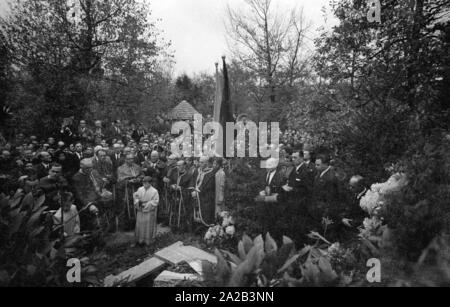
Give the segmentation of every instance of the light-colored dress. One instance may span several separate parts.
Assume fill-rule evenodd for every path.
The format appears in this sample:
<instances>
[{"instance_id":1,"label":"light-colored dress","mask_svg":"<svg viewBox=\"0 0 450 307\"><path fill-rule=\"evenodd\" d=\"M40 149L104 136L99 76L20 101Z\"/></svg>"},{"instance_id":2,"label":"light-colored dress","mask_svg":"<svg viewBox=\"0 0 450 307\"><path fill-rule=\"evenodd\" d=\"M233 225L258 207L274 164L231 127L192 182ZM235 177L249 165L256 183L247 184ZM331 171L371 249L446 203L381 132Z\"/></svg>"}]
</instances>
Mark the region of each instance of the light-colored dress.
<instances>
[{"instance_id":1,"label":"light-colored dress","mask_svg":"<svg viewBox=\"0 0 450 307\"><path fill-rule=\"evenodd\" d=\"M137 210L136 221L136 225L135 234L137 242L141 244L144 243L148 245L152 242L156 235L157 221L157 209L159 201L159 196L158 192L155 188L151 187L147 189L140 187L133 195L134 203Z\"/></svg>"}]
</instances>

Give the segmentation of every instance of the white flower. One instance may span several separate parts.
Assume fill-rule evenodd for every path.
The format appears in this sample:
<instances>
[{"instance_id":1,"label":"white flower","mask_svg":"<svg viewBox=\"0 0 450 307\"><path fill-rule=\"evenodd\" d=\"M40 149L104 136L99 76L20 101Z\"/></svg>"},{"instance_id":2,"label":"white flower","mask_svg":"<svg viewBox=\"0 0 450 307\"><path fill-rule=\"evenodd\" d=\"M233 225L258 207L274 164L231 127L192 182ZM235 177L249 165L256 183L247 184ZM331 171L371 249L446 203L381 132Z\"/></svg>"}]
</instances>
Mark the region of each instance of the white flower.
<instances>
[{"instance_id":1,"label":"white flower","mask_svg":"<svg viewBox=\"0 0 450 307\"><path fill-rule=\"evenodd\" d=\"M361 198L360 203L360 207L365 211L371 215L374 211L379 205L380 195L379 193L372 190L370 190Z\"/></svg>"},{"instance_id":2,"label":"white flower","mask_svg":"<svg viewBox=\"0 0 450 307\"><path fill-rule=\"evenodd\" d=\"M229 225L231 226L226 227L225 232L229 235L233 236L235 232L235 227L233 225Z\"/></svg>"},{"instance_id":3,"label":"white flower","mask_svg":"<svg viewBox=\"0 0 450 307\"><path fill-rule=\"evenodd\" d=\"M218 233L221 238L224 234L225 233L223 228L221 226L218 232Z\"/></svg>"},{"instance_id":4,"label":"white flower","mask_svg":"<svg viewBox=\"0 0 450 307\"><path fill-rule=\"evenodd\" d=\"M204 239L208 241L209 240L212 238L212 233L210 232L210 228L206 233Z\"/></svg>"},{"instance_id":5,"label":"white flower","mask_svg":"<svg viewBox=\"0 0 450 307\"><path fill-rule=\"evenodd\" d=\"M229 214L227 211L223 211L219 213L220 217L225 218L226 218L230 215Z\"/></svg>"},{"instance_id":6,"label":"white flower","mask_svg":"<svg viewBox=\"0 0 450 307\"><path fill-rule=\"evenodd\" d=\"M337 243L333 243L330 247L329 245L328 252L329 253L331 254L337 252L340 250L340 245L338 241Z\"/></svg>"},{"instance_id":7,"label":"white flower","mask_svg":"<svg viewBox=\"0 0 450 307\"><path fill-rule=\"evenodd\" d=\"M222 227L226 227L230 225L234 224L234 221L232 217L230 215L229 217L225 217L222 222Z\"/></svg>"},{"instance_id":8,"label":"white flower","mask_svg":"<svg viewBox=\"0 0 450 307\"><path fill-rule=\"evenodd\" d=\"M234 225L235 223L234 218L231 216L229 216L229 224Z\"/></svg>"}]
</instances>

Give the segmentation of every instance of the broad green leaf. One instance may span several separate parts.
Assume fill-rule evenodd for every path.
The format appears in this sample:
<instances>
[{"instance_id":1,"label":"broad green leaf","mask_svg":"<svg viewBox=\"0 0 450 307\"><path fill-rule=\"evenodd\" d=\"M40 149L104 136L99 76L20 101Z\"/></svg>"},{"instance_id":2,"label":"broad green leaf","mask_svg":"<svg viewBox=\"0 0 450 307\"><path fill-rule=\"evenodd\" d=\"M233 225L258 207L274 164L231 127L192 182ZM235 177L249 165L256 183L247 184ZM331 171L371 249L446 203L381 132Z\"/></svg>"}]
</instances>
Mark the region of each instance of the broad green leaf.
<instances>
[{"instance_id":1,"label":"broad green leaf","mask_svg":"<svg viewBox=\"0 0 450 307\"><path fill-rule=\"evenodd\" d=\"M25 212L18 212L14 217L11 223L11 226L9 230L9 234L10 236L18 232L21 226L23 221L26 214Z\"/></svg>"},{"instance_id":2,"label":"broad green leaf","mask_svg":"<svg viewBox=\"0 0 450 307\"><path fill-rule=\"evenodd\" d=\"M292 244L294 243L289 237L285 236L284 235L282 239L284 245L285 244Z\"/></svg>"},{"instance_id":3,"label":"broad green leaf","mask_svg":"<svg viewBox=\"0 0 450 307\"><path fill-rule=\"evenodd\" d=\"M248 274L252 273L255 268L255 267L257 260L257 251L256 247L252 247L252 248L247 255L246 259L239 265L233 273L229 282L228 286L233 287L240 287L245 286L248 278Z\"/></svg>"},{"instance_id":4,"label":"broad green leaf","mask_svg":"<svg viewBox=\"0 0 450 307\"><path fill-rule=\"evenodd\" d=\"M242 238L243 245L245 252L245 254L249 254L248 253L254 245L252 240L248 235L244 234Z\"/></svg>"},{"instance_id":5,"label":"broad green leaf","mask_svg":"<svg viewBox=\"0 0 450 307\"><path fill-rule=\"evenodd\" d=\"M278 273L280 273L284 271L290 267L301 255L299 254L297 254L295 255L286 261L284 265L278 270Z\"/></svg>"},{"instance_id":6,"label":"broad green leaf","mask_svg":"<svg viewBox=\"0 0 450 307\"><path fill-rule=\"evenodd\" d=\"M321 240L325 242L326 243L331 245L331 243L318 233L313 231L309 233L307 236L312 239Z\"/></svg>"},{"instance_id":7,"label":"broad green leaf","mask_svg":"<svg viewBox=\"0 0 450 307\"><path fill-rule=\"evenodd\" d=\"M320 269L322 274L321 275L322 280L326 282L330 282L336 279L338 276L334 270L333 269L329 260L324 257L320 257L319 260L318 265Z\"/></svg>"},{"instance_id":8,"label":"broad green leaf","mask_svg":"<svg viewBox=\"0 0 450 307\"><path fill-rule=\"evenodd\" d=\"M243 241L241 241L243 240L239 241L238 246L238 250L239 256L242 261L245 260L247 254L246 253Z\"/></svg>"},{"instance_id":9,"label":"broad green leaf","mask_svg":"<svg viewBox=\"0 0 450 307\"><path fill-rule=\"evenodd\" d=\"M278 250L278 249L277 245L275 241L270 235L270 233L268 233L266 234L265 247L265 252L268 253L273 252Z\"/></svg>"},{"instance_id":10,"label":"broad green leaf","mask_svg":"<svg viewBox=\"0 0 450 307\"><path fill-rule=\"evenodd\" d=\"M264 241L262 235L258 235L253 241L253 244L255 247L256 245L258 249L261 248L264 250Z\"/></svg>"},{"instance_id":11,"label":"broad green leaf","mask_svg":"<svg viewBox=\"0 0 450 307\"><path fill-rule=\"evenodd\" d=\"M34 199L32 194L31 192L27 194L26 194L23 199L20 205L20 208L23 210L27 210L33 208L34 203Z\"/></svg>"},{"instance_id":12,"label":"broad green leaf","mask_svg":"<svg viewBox=\"0 0 450 307\"><path fill-rule=\"evenodd\" d=\"M45 206L41 208L32 215L27 222L26 226L28 231L31 231L31 228L34 227L35 223L38 222L42 214L42 213L49 207Z\"/></svg>"},{"instance_id":13,"label":"broad green leaf","mask_svg":"<svg viewBox=\"0 0 450 307\"><path fill-rule=\"evenodd\" d=\"M45 201L45 194L44 194L42 195L38 198L39 199L34 200L34 204L32 212L34 213L35 212L41 208Z\"/></svg>"},{"instance_id":14,"label":"broad green leaf","mask_svg":"<svg viewBox=\"0 0 450 307\"><path fill-rule=\"evenodd\" d=\"M302 267L302 274L303 276L308 282L313 283L316 285L319 283L320 273L320 269L314 264L310 261L306 261Z\"/></svg>"},{"instance_id":15,"label":"broad green leaf","mask_svg":"<svg viewBox=\"0 0 450 307\"><path fill-rule=\"evenodd\" d=\"M74 236L67 237L64 243L64 247L68 248L73 246L77 243L83 239L83 236L79 235L72 235Z\"/></svg>"},{"instance_id":16,"label":"broad green leaf","mask_svg":"<svg viewBox=\"0 0 450 307\"><path fill-rule=\"evenodd\" d=\"M217 267L216 280L217 280L219 284L225 284L231 274L231 270L227 262L219 250L215 249L215 254L217 258Z\"/></svg>"},{"instance_id":17,"label":"broad green leaf","mask_svg":"<svg viewBox=\"0 0 450 307\"><path fill-rule=\"evenodd\" d=\"M34 238L39 235L45 228L45 226L41 226L35 229L29 234L29 237L32 241L32 239L36 239Z\"/></svg>"},{"instance_id":18,"label":"broad green leaf","mask_svg":"<svg viewBox=\"0 0 450 307\"><path fill-rule=\"evenodd\" d=\"M225 250L221 250L221 252L227 255L234 264L238 265L244 260L242 260L237 256L230 252Z\"/></svg>"}]
</instances>

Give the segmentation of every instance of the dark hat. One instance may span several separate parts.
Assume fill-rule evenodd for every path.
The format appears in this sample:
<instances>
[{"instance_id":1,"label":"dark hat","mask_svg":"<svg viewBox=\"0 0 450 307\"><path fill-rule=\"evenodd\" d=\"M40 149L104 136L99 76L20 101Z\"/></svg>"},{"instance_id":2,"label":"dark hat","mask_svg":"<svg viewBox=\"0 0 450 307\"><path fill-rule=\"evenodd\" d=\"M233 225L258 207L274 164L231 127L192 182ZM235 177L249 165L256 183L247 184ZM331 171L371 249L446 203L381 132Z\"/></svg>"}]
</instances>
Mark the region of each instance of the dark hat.
<instances>
[{"instance_id":1,"label":"dark hat","mask_svg":"<svg viewBox=\"0 0 450 307\"><path fill-rule=\"evenodd\" d=\"M152 182L152 177L148 176L146 176L143 178L143 182Z\"/></svg>"}]
</instances>

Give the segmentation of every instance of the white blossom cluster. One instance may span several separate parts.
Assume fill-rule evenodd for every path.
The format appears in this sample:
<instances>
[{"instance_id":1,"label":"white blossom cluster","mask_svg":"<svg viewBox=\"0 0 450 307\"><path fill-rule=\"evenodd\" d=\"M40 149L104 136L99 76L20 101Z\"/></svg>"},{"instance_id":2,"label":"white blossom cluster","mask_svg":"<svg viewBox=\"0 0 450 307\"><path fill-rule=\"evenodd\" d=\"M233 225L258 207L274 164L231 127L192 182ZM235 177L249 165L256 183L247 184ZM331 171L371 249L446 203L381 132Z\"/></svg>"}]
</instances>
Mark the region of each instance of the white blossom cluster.
<instances>
[{"instance_id":1,"label":"white blossom cluster","mask_svg":"<svg viewBox=\"0 0 450 307\"><path fill-rule=\"evenodd\" d=\"M386 182L373 184L366 194L361 198L360 203L361 208L372 216L378 214L379 210L385 207L386 203L386 197L392 194L401 190L407 184L407 180L404 174L397 173L390 177Z\"/></svg>"},{"instance_id":2,"label":"white blossom cluster","mask_svg":"<svg viewBox=\"0 0 450 307\"><path fill-rule=\"evenodd\" d=\"M231 238L235 233L234 219L227 211L223 211L219 214L222 219L222 223L211 227L208 230L205 234L204 239L206 242L210 244L223 239Z\"/></svg>"}]
</instances>

